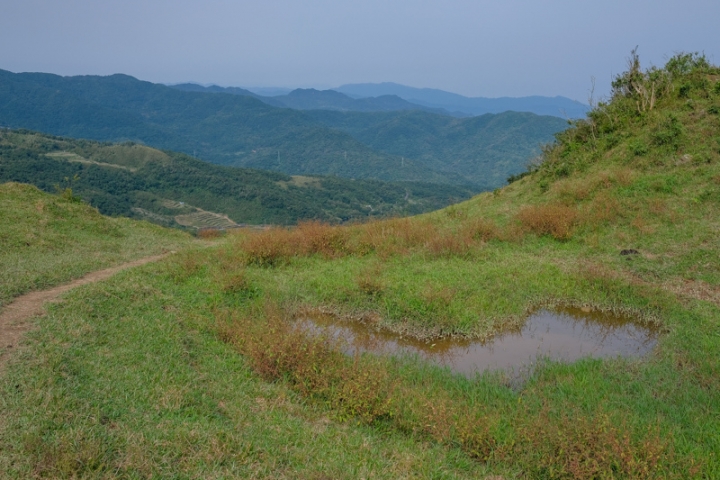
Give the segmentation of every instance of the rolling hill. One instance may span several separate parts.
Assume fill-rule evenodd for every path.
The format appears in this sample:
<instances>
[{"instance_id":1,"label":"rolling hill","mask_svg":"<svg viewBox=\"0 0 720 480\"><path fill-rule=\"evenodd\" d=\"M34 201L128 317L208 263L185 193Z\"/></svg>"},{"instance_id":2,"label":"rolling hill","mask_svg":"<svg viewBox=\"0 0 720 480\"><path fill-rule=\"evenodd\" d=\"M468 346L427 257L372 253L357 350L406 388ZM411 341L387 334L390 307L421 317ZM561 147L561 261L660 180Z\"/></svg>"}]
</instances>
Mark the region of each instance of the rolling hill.
<instances>
[{"instance_id":1,"label":"rolling hill","mask_svg":"<svg viewBox=\"0 0 720 480\"><path fill-rule=\"evenodd\" d=\"M458 174L472 183L491 189L504 184L508 176L523 171L531 159L540 154L540 145L567 126L567 122L557 117L536 115L528 113L507 112L460 119L416 111L379 113L312 111L307 114L323 125L345 132L376 151L417 161L435 171L450 174Z\"/></svg>"},{"instance_id":2,"label":"rolling hill","mask_svg":"<svg viewBox=\"0 0 720 480\"><path fill-rule=\"evenodd\" d=\"M391 148L381 151L343 131L344 120L337 125L314 116L318 110L301 111L270 106L251 96L189 91L141 81L125 75L65 77L38 73L16 74L0 70L0 126L31 129L52 134L108 141L136 141L154 147L179 151L217 164L278 171L294 175L318 174L391 181L415 181L472 186L476 191L501 186L506 177L524 169L530 144L537 153L540 144L552 141L552 133L560 129L557 118L539 117L536 123L546 123L548 128L525 131L522 122L500 141L508 155L496 170L488 171L484 168L496 160L493 154L483 161L485 142L473 137L487 137L483 130L485 123L472 118L455 120L452 134L432 131L432 125L445 125L451 118L427 112L395 112L397 127L413 133L402 140L411 148ZM469 162L477 161L478 168L469 176L454 167L458 156ZM436 136L453 143L456 150L448 146L427 152L424 146L431 145ZM385 121L384 112L365 112L367 123ZM416 130L412 114L406 118L403 113L427 115L422 121L428 128Z\"/></svg>"},{"instance_id":3,"label":"rolling hill","mask_svg":"<svg viewBox=\"0 0 720 480\"><path fill-rule=\"evenodd\" d=\"M390 183L372 180L351 180L338 177L304 176L291 176L281 173L209 164L177 152L163 151L132 143L114 144L57 137L27 131L0 130L0 182L14 181L33 184L46 191L71 189L70 195L82 198L105 214L144 218L167 226L208 227L230 227L240 223L255 224L293 224L302 220L319 220L336 223L378 216L414 214L438 208L470 196L473 191L459 187L411 182Z\"/></svg>"}]
</instances>

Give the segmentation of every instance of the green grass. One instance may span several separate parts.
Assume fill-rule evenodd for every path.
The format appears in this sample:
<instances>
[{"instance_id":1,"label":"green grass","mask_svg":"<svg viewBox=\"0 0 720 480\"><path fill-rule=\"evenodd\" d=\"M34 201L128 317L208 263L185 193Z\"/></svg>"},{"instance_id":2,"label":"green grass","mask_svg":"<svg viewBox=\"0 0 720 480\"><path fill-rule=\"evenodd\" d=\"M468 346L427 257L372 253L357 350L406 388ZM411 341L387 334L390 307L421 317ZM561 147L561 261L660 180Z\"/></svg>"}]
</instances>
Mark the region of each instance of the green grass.
<instances>
[{"instance_id":1,"label":"green grass","mask_svg":"<svg viewBox=\"0 0 720 480\"><path fill-rule=\"evenodd\" d=\"M481 478L487 470L458 451L430 443L419 443L400 433L333 421L327 408L307 402L281 383L268 383L255 376L245 360L215 334L213 312L215 294L202 278L178 283L171 267L156 264L120 274L110 281L76 290L39 322L41 328L30 335L28 345L14 361L2 381L0 403L6 422L0 436L0 469L10 478L44 477L59 478L144 478L153 477L194 478L403 478Z\"/></svg>"},{"instance_id":2,"label":"green grass","mask_svg":"<svg viewBox=\"0 0 720 480\"><path fill-rule=\"evenodd\" d=\"M170 231L144 222L136 222L126 219L105 217L89 206L74 200L44 193L32 186L13 183L0 184L0 263L0 306L4 305L14 297L31 290L42 289L68 281L89 272L147 256L154 255L187 246L192 238L183 233Z\"/></svg>"}]
</instances>

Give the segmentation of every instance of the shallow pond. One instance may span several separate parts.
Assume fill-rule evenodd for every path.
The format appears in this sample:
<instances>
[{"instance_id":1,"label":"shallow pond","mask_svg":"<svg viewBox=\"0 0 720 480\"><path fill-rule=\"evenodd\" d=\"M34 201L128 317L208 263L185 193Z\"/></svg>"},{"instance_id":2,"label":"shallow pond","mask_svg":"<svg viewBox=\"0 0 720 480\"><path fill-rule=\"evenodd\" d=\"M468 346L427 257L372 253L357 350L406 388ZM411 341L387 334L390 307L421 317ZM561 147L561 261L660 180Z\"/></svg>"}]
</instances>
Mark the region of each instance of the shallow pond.
<instances>
[{"instance_id":1,"label":"shallow pond","mask_svg":"<svg viewBox=\"0 0 720 480\"><path fill-rule=\"evenodd\" d=\"M529 316L523 327L518 331L503 333L486 342L453 338L444 338L428 343L375 328L371 325L348 321L339 321L335 317L322 315L303 319L301 323L313 330L322 331L334 338L341 339L348 353L367 352L382 354L413 354L457 372L469 375L487 370L516 370L528 367L541 358L570 362L585 357L637 357L647 353L656 345L658 334L656 329L634 322L630 319L603 312L589 312L574 308L565 308L552 311L540 310Z\"/></svg>"}]
</instances>

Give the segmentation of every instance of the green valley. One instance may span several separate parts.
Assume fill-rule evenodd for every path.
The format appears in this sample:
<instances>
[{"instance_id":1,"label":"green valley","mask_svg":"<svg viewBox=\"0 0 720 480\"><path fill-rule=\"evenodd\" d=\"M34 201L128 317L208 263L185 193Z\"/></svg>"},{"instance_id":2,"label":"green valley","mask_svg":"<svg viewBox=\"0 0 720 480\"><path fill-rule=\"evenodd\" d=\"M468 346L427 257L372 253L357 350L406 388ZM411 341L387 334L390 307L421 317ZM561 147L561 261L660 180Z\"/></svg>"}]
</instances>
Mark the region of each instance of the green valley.
<instances>
[{"instance_id":1,"label":"green valley","mask_svg":"<svg viewBox=\"0 0 720 480\"><path fill-rule=\"evenodd\" d=\"M49 136L33 132L0 130L0 180L31 183L46 191L71 189L69 193L86 201L107 215L120 215L145 219L168 226L211 227L226 227L238 224L294 224L302 220L319 220L334 223L393 215L411 215L439 208L471 196L472 190L460 187L409 182L390 183L372 180L350 180L337 177L291 176L280 173L213 165L176 152L162 151L132 143L114 144Z\"/></svg>"}]
</instances>

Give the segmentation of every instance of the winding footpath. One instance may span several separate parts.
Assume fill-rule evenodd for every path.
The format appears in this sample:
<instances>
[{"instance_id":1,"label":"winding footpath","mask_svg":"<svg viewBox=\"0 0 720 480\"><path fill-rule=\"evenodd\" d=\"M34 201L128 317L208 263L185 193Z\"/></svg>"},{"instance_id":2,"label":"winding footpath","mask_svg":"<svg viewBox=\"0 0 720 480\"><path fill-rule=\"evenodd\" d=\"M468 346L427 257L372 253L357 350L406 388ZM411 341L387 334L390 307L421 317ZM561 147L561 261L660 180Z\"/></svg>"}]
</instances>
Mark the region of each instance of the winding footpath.
<instances>
[{"instance_id":1,"label":"winding footpath","mask_svg":"<svg viewBox=\"0 0 720 480\"><path fill-rule=\"evenodd\" d=\"M16 298L0 310L0 374L3 370L11 353L17 346L22 337L32 326L30 319L44 313L43 305L47 302L57 301L58 296L76 287L100 281L108 278L116 273L126 269L157 261L167 256L169 254L163 254L143 258L113 267L93 272L71 282L45 290L31 292Z\"/></svg>"}]
</instances>

